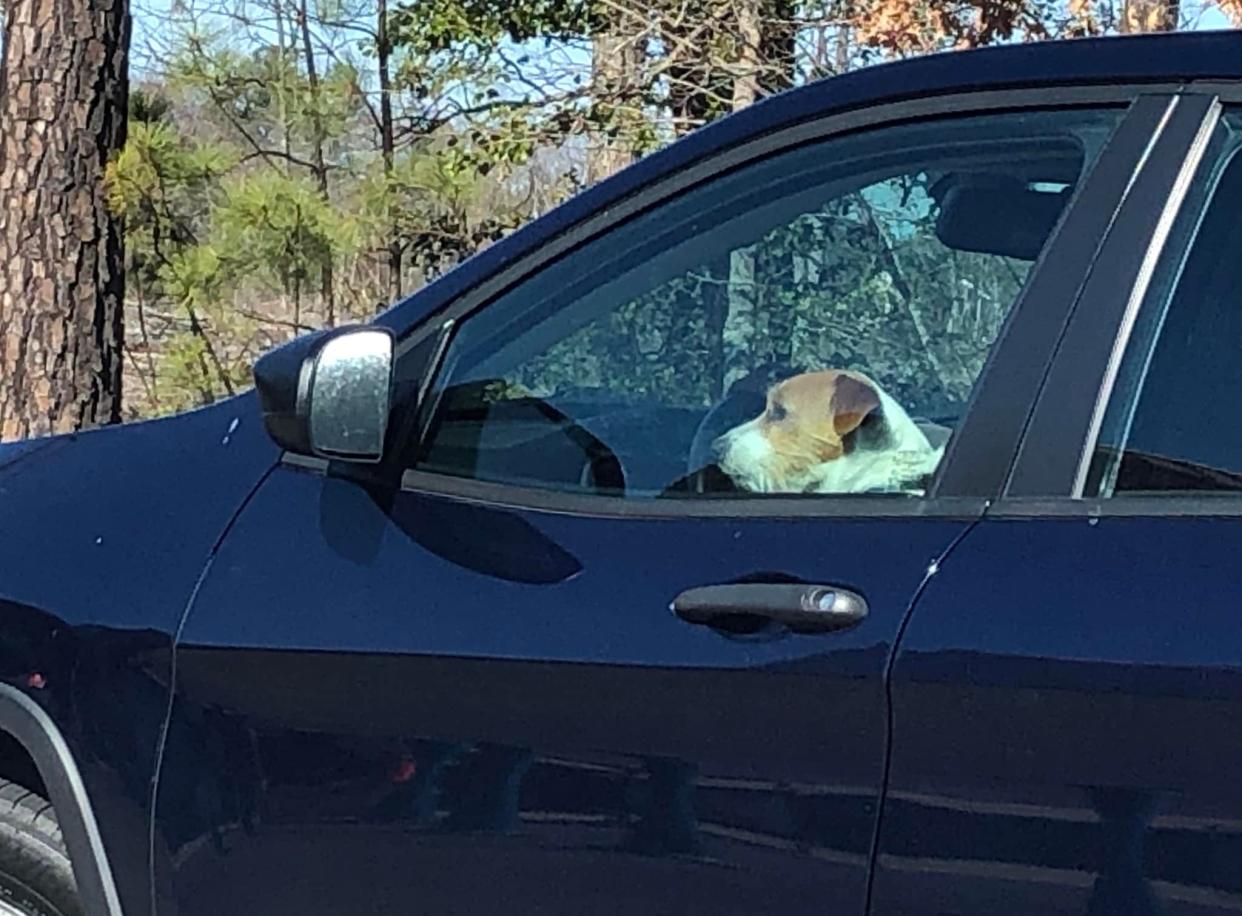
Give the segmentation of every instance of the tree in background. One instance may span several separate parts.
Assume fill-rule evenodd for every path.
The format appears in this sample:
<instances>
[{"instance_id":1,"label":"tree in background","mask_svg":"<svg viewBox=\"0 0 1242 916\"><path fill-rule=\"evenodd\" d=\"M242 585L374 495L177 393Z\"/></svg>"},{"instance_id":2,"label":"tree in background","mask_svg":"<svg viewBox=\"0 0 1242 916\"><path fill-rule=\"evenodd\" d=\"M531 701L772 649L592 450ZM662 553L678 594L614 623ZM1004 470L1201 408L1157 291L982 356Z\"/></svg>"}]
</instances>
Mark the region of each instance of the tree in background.
<instances>
[{"instance_id":1,"label":"tree in background","mask_svg":"<svg viewBox=\"0 0 1242 916\"><path fill-rule=\"evenodd\" d=\"M992 43L1181 26L1214 0L697 0L178 0L171 7L162 1L143 11L131 138L108 165L108 202L125 223L130 277L125 345L126 417L150 416L208 402L246 387L252 360L266 348L311 327L366 318L572 194L675 138L784 88L881 60ZM730 343L763 336L754 302L705 295L703 318L721 337L700 358L711 366L703 390L719 390L730 370ZM758 267L775 274L793 269L797 247L777 240L754 255L717 268L739 290ZM676 326L670 297L640 305L654 327ZM1233 15L1238 0L1219 0L1220 8ZM874 282L897 282L886 267Z\"/></svg>"},{"instance_id":2,"label":"tree in background","mask_svg":"<svg viewBox=\"0 0 1242 916\"><path fill-rule=\"evenodd\" d=\"M126 0L10 0L5 11L3 59L0 63L0 401L0 440L58 432L117 421L121 418L124 269L121 225L105 202L104 175L107 162L125 143L130 22Z\"/></svg>"}]
</instances>

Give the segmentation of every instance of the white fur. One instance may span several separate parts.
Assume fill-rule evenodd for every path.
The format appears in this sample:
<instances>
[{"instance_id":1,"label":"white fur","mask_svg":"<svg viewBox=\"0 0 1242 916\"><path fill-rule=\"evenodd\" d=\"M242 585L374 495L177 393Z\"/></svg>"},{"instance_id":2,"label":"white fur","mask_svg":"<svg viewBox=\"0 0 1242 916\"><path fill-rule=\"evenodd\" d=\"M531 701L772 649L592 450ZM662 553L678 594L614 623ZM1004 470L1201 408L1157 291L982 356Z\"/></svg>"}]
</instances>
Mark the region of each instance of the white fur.
<instances>
[{"instance_id":1,"label":"white fur","mask_svg":"<svg viewBox=\"0 0 1242 916\"><path fill-rule=\"evenodd\" d=\"M738 426L721 436L716 444L720 457L720 469L744 489L761 493L784 492L855 493L883 491L915 492L910 483L934 471L943 456L944 447L934 448L901 405L875 385L892 441L884 450L855 450L812 468L798 479L783 482L776 479L771 470L772 447L760 430L760 417Z\"/></svg>"},{"instance_id":2,"label":"white fur","mask_svg":"<svg viewBox=\"0 0 1242 916\"><path fill-rule=\"evenodd\" d=\"M760 417L732 429L716 440L715 446L720 457L719 468L744 489L753 492L776 492L783 489L771 473L769 463L773 455L773 450L768 440L760 431ZM787 489L803 489L792 484Z\"/></svg>"}]
</instances>

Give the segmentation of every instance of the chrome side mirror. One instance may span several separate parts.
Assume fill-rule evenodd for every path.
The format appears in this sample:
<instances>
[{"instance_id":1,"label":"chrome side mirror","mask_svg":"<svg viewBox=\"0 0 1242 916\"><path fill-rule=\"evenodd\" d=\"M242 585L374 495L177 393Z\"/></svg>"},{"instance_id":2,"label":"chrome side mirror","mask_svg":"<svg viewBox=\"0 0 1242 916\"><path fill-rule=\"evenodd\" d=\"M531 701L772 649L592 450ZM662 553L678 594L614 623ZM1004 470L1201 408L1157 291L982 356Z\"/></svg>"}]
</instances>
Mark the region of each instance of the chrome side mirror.
<instances>
[{"instance_id":1,"label":"chrome side mirror","mask_svg":"<svg viewBox=\"0 0 1242 916\"><path fill-rule=\"evenodd\" d=\"M254 374L268 433L282 448L294 452L347 461L374 463L382 460L390 410L395 340L388 329L366 326L333 329L299 338L267 354L256 363Z\"/></svg>"}]
</instances>

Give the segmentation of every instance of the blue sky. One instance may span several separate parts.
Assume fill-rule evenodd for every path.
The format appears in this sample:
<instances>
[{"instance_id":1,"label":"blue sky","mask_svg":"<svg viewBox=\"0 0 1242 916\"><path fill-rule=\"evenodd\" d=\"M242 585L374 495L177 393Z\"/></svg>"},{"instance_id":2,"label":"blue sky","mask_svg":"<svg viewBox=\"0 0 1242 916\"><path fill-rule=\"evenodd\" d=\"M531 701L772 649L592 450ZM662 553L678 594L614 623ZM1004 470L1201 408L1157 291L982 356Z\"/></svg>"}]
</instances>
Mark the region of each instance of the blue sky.
<instances>
[{"instance_id":1,"label":"blue sky","mask_svg":"<svg viewBox=\"0 0 1242 916\"><path fill-rule=\"evenodd\" d=\"M187 9L217 7L227 4L236 8L245 5L245 0L142 0L130 0L133 4L133 66L138 76L155 65L149 49L164 46L175 36L176 28L170 28L169 21L175 15L183 22L188 22ZM514 55L529 53L536 64L549 53L555 54L557 69L588 71L590 63L589 53L586 48L558 47L551 52L544 51L542 40L526 48L514 48ZM1209 0L1183 0L1182 8L1189 27L1196 30L1229 28L1229 19ZM222 24L229 20L207 14L200 17L200 22ZM350 43L343 39L342 46ZM350 0L335 0L346 3Z\"/></svg>"}]
</instances>

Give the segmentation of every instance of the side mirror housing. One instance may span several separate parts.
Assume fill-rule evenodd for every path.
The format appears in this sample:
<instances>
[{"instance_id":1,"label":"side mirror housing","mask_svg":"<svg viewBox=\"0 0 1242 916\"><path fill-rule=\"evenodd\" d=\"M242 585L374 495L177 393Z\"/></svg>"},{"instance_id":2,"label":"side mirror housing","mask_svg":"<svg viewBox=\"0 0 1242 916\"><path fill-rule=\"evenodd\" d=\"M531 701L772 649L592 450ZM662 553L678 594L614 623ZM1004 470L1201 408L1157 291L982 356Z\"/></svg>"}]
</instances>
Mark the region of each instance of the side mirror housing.
<instances>
[{"instance_id":1,"label":"side mirror housing","mask_svg":"<svg viewBox=\"0 0 1242 916\"><path fill-rule=\"evenodd\" d=\"M353 326L320 331L300 337L263 355L255 365L254 376L268 434L281 448L296 453L353 462L376 463L382 460L390 410L394 359L394 337L388 329L369 326Z\"/></svg>"}]
</instances>

